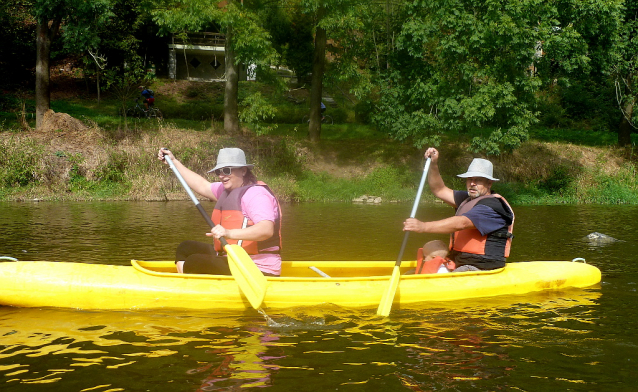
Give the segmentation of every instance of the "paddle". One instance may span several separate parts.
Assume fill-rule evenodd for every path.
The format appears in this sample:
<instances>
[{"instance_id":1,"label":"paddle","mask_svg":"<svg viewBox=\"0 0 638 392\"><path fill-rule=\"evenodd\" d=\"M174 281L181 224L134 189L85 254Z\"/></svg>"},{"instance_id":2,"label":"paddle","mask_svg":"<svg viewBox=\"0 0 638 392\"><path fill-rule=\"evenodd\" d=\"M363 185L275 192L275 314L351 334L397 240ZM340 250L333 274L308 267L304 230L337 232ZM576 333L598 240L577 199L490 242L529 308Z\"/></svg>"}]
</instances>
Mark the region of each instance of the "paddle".
<instances>
[{"instance_id":1,"label":"paddle","mask_svg":"<svg viewBox=\"0 0 638 392\"><path fill-rule=\"evenodd\" d=\"M266 278L243 248L238 245L230 245L223 236L219 238L228 257L231 273L242 291L254 309L260 308L265 296L267 282ZM211 219L199 202L199 201L177 169L168 155L163 156L175 174L201 214L211 228L215 226Z\"/></svg>"},{"instance_id":2,"label":"paddle","mask_svg":"<svg viewBox=\"0 0 638 392\"><path fill-rule=\"evenodd\" d=\"M394 267L388 288L382 297L377 311L377 315L384 316L388 316L390 312L399 282L400 278L400 267L403 255L407 242L410 231L406 231L404 237L397 260ZM418 206L429 168L431 160L429 157L426 161L423 174L420 183L413 208L409 218L415 217Z\"/></svg>"}]
</instances>

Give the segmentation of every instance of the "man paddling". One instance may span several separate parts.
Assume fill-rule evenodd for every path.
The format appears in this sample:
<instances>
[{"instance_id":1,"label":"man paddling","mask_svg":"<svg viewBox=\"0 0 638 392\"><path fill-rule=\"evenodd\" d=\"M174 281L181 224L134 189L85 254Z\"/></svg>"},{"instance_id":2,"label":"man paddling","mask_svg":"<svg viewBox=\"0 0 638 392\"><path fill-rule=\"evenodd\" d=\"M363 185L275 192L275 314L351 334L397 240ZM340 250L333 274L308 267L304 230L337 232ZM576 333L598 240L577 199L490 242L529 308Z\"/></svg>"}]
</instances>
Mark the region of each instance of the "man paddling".
<instances>
[{"instance_id":1,"label":"man paddling","mask_svg":"<svg viewBox=\"0 0 638 392\"><path fill-rule=\"evenodd\" d=\"M455 266L454 272L489 270L504 267L510 250L514 218L514 214L506 199L491 190L493 182L499 180L493 177L493 164L488 160L476 158L472 161L466 173L457 176L466 179L466 191L452 190L445 185L438 168L439 152L434 148L429 148L425 153L425 158L431 158L431 162L428 181L430 189L435 196L456 209L456 216L436 221L424 222L409 217L404 223L404 231L428 233L450 234L449 259L453 261ZM440 246L428 246L424 246L424 250L433 249L440 254ZM430 259L437 255L425 254L425 260Z\"/></svg>"}]
</instances>

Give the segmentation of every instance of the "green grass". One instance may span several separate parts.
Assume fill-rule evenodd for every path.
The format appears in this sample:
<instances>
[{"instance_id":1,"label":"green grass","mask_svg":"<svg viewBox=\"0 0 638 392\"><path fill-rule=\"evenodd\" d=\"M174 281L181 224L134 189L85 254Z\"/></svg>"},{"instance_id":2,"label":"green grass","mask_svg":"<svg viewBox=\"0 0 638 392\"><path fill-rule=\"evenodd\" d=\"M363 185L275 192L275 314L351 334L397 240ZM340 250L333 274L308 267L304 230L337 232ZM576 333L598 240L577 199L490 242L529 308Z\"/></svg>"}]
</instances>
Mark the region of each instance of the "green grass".
<instances>
[{"instance_id":1,"label":"green grass","mask_svg":"<svg viewBox=\"0 0 638 392\"><path fill-rule=\"evenodd\" d=\"M348 202L363 195L372 195L381 197L385 202L392 201L403 202L413 200L417 182L407 185L402 178L393 177L391 173L399 169L386 167L374 172L363 178L359 179L341 179L332 177L325 173L305 173L297 182L297 200L308 202L327 202L344 201Z\"/></svg>"},{"instance_id":2,"label":"green grass","mask_svg":"<svg viewBox=\"0 0 638 392\"><path fill-rule=\"evenodd\" d=\"M322 126L321 142L313 145L307 142L308 125L299 123L308 110L305 104L295 104L285 100L285 92L272 90L267 97L278 109L272 123L261 123L259 129L264 138L254 136L247 150L259 170L258 175L275 189L282 200L297 201L349 201L364 194L380 196L385 200L412 201L422 170L421 151L405 143L396 142L372 126L354 122L354 105L344 100L339 100L340 108L328 108L336 124ZM119 102L105 94L99 106L94 98L58 100L52 102L52 110L67 113L90 125L94 124L113 138L106 148L113 148L108 161L92 171L91 177L82 171L70 172L71 179L51 172L41 162L51 157L42 157L42 146L7 142L0 145L0 150L7 159L0 166L0 199L8 199L13 195L47 187L69 193L69 198L104 199L123 197L129 192L145 193L145 188L135 189L136 179L142 178L150 184L163 181L164 174L146 160L148 147L141 143L142 136L151 139L162 134L162 128L198 132L203 140L211 140L212 134L216 141L189 145L173 139L174 147L180 149L180 158L192 168L198 170L208 166L220 146L237 142L231 136L223 136L223 104L218 85L195 84L186 91L186 103L170 97L160 97L157 105L164 113L165 119L161 124L153 120L128 118L127 131L119 114ZM625 154L626 163L618 173L609 174L592 170L574 171L559 165L547 171L542 180L535 171L516 183L500 182L494 188L514 204L569 204L588 203L611 204L638 204L638 187L635 162L638 152L632 149ZM604 148L618 145L616 132L536 127L529 134L534 140ZM335 167L375 169L363 171L369 175L359 177L331 175L307 169L306 151L313 151L308 156L329 157ZM475 136L488 136L493 129L485 128L461 132L452 132L442 135L448 157L465 156L464 146ZM20 132L15 112L0 112L0 131ZM133 157L121 156L116 141L128 136L140 143ZM446 173L446 184L455 189L464 189L464 181ZM257 91L258 84L246 84L246 93ZM621 154L610 148L600 154ZM638 142L638 134L632 134L633 148ZM26 111L31 113L33 102L29 100ZM151 171L158 177L144 177ZM30 125L34 126L34 118L27 118ZM243 124L246 128L255 129L252 124ZM506 154L501 162L507 164Z\"/></svg>"},{"instance_id":3,"label":"green grass","mask_svg":"<svg viewBox=\"0 0 638 392\"><path fill-rule=\"evenodd\" d=\"M356 139L379 140L387 139L388 135L379 131L374 127L367 125L350 123L344 124L322 125L321 132L321 140L349 140ZM269 131L268 130L267 135L276 136L290 136L304 139L308 137L308 124L278 124Z\"/></svg>"},{"instance_id":4,"label":"green grass","mask_svg":"<svg viewBox=\"0 0 638 392\"><path fill-rule=\"evenodd\" d=\"M618 136L616 132L586 130L582 129L565 129L543 128L536 128L531 130L530 137L536 140L551 142L564 142L586 146L612 146L618 144ZM636 142L635 137L632 141Z\"/></svg>"}]
</instances>

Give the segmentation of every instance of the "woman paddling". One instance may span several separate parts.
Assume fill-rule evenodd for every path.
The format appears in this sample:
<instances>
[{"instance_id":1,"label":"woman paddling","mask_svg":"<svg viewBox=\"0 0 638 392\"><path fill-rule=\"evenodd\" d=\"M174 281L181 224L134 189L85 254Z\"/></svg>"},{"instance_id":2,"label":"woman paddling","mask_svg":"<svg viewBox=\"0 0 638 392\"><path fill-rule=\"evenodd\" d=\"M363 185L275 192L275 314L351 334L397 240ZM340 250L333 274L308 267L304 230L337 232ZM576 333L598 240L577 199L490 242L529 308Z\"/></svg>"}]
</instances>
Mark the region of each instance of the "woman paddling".
<instances>
[{"instance_id":1,"label":"woman paddling","mask_svg":"<svg viewBox=\"0 0 638 392\"><path fill-rule=\"evenodd\" d=\"M255 166L247 164L243 150L236 148L224 148L219 151L217 165L208 173L213 172L219 177L219 181L210 183L207 179L185 167L168 149L160 148L157 158L163 161L166 154L170 158L186 182L195 192L216 202L211 221L216 225L205 235L214 237L214 244L195 241L183 241L176 250L176 265L179 273L231 275L231 273L219 237L225 237L230 244L236 244L245 249L262 273L268 276L279 276L281 272L281 238L280 234L281 212L278 201L268 186L257 180L251 169Z\"/></svg>"}]
</instances>

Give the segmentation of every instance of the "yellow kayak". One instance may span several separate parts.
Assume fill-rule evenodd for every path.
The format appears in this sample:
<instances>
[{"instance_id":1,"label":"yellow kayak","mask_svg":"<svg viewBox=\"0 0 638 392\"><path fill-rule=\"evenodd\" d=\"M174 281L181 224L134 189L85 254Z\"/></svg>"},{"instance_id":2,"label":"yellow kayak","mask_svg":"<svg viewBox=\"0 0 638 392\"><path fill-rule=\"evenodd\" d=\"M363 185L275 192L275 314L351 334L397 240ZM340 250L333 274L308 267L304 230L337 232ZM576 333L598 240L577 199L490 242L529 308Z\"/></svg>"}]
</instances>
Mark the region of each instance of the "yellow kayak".
<instances>
[{"instance_id":1,"label":"yellow kayak","mask_svg":"<svg viewBox=\"0 0 638 392\"><path fill-rule=\"evenodd\" d=\"M57 307L83 309L121 310L175 308L213 310L218 309L243 309L251 307L232 276L177 274L173 261L144 261L132 260L131 266L37 261L0 262L0 305L23 307ZM548 290L589 287L601 281L600 269L586 263L562 261L509 262L505 268L491 271L414 275L402 275L392 309L427 301L447 301L473 298L523 294ZM285 308L329 303L345 307L377 307L388 285L395 261L290 261L283 263L282 277L268 277L263 309ZM401 263L402 273L416 267L416 261Z\"/></svg>"}]
</instances>

